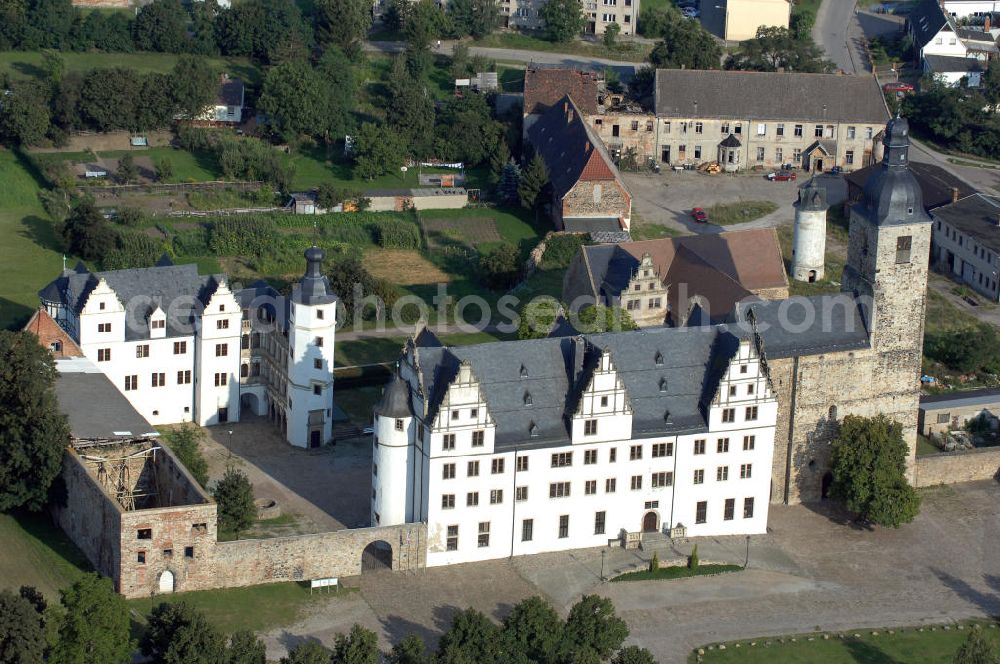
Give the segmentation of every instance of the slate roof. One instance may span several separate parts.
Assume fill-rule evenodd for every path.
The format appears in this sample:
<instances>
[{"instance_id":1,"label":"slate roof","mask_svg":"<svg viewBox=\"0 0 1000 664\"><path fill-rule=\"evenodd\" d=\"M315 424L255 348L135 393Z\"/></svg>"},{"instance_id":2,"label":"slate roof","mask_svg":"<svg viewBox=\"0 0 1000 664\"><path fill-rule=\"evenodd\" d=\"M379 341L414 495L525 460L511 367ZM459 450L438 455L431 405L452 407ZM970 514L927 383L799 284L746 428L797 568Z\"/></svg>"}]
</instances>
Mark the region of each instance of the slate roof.
<instances>
[{"instance_id":1,"label":"slate roof","mask_svg":"<svg viewBox=\"0 0 1000 664\"><path fill-rule=\"evenodd\" d=\"M159 304L167 315L167 336L181 336L193 334L190 328L197 312L197 303L205 305L224 277L220 275L199 276L197 264L171 265L90 273L81 264L73 271L65 272L38 293L43 302L58 303L78 313L85 304L90 294L102 278L113 289L126 309L126 340L149 338L148 314Z\"/></svg>"},{"instance_id":2,"label":"slate roof","mask_svg":"<svg viewBox=\"0 0 1000 664\"><path fill-rule=\"evenodd\" d=\"M672 312L683 315L689 306L678 299L684 287L687 297L700 296L707 301L711 317L728 316L735 303L752 296L752 291L787 287L788 283L775 229L752 229L718 234L706 234L633 242L616 245L594 245L580 248L589 271L572 271L568 273L584 283L570 282L563 287L565 293L588 293L605 301L622 295L644 254L648 253L663 282L670 288L669 301ZM592 283L600 292L593 293Z\"/></svg>"},{"instance_id":3,"label":"slate roof","mask_svg":"<svg viewBox=\"0 0 1000 664\"><path fill-rule=\"evenodd\" d=\"M59 372L54 386L60 410L68 419L72 438L79 440L111 439L128 437L157 436L155 429L146 419L135 410L128 400L109 379L88 360L83 357L56 361L56 366Z\"/></svg>"},{"instance_id":4,"label":"slate roof","mask_svg":"<svg viewBox=\"0 0 1000 664\"><path fill-rule=\"evenodd\" d=\"M740 71L660 69L656 73L655 112L658 117L844 122L884 123L889 117L882 92L873 76L780 72L748 72Z\"/></svg>"},{"instance_id":5,"label":"slate roof","mask_svg":"<svg viewBox=\"0 0 1000 664\"><path fill-rule=\"evenodd\" d=\"M492 343L452 348L416 348L416 355L429 403L428 416L432 419L461 362L468 362L482 389L490 413L496 424L497 449L511 446L564 444L569 441L569 419L603 349L607 350L622 379L633 413L633 438L707 430L703 406L712 400L723 368L735 354L739 339L722 327L652 328L636 331ZM660 390L663 378L666 382L665 392ZM525 404L525 395L530 394L530 405Z\"/></svg>"},{"instance_id":6,"label":"slate roof","mask_svg":"<svg viewBox=\"0 0 1000 664\"><path fill-rule=\"evenodd\" d=\"M540 114L557 103L565 96L570 96L581 110L587 114L596 114L598 110L597 98L598 94L597 75L591 72L565 68L546 68L532 64L526 69L524 80L524 114Z\"/></svg>"},{"instance_id":7,"label":"slate roof","mask_svg":"<svg viewBox=\"0 0 1000 664\"><path fill-rule=\"evenodd\" d=\"M909 14L908 21L914 36L914 46L918 49L925 47L945 26L950 26L945 13L937 0L922 0Z\"/></svg>"},{"instance_id":8,"label":"slate roof","mask_svg":"<svg viewBox=\"0 0 1000 664\"><path fill-rule=\"evenodd\" d=\"M382 397L374 409L374 414L392 418L404 418L413 416L410 400L410 391L408 383L397 374L384 390Z\"/></svg>"},{"instance_id":9,"label":"slate roof","mask_svg":"<svg viewBox=\"0 0 1000 664\"><path fill-rule=\"evenodd\" d=\"M621 225L618 218L612 217L567 217L563 218L564 230L568 232L590 233L609 232L615 233L621 231Z\"/></svg>"},{"instance_id":10,"label":"slate roof","mask_svg":"<svg viewBox=\"0 0 1000 664\"><path fill-rule=\"evenodd\" d=\"M960 198L968 196L975 193L975 189L970 185L939 166L921 162L911 161L908 168L917 181L920 187L925 208L931 210L952 202L953 188L957 188ZM881 162L846 174L846 178L850 192L848 197L852 200L857 200L860 196L863 188L868 179L882 168Z\"/></svg>"},{"instance_id":11,"label":"slate roof","mask_svg":"<svg viewBox=\"0 0 1000 664\"><path fill-rule=\"evenodd\" d=\"M973 390L937 395L921 395L920 400L920 408L924 410L939 410L957 407L979 406L992 405L1000 403L1000 389L987 388L985 389Z\"/></svg>"},{"instance_id":12,"label":"slate roof","mask_svg":"<svg viewBox=\"0 0 1000 664\"><path fill-rule=\"evenodd\" d=\"M625 187L620 174L607 152L603 142L584 119L579 108L572 99L564 95L559 102L547 110L528 130L528 139L546 164L554 191L559 199L580 181L616 181Z\"/></svg>"},{"instance_id":13,"label":"slate roof","mask_svg":"<svg viewBox=\"0 0 1000 664\"><path fill-rule=\"evenodd\" d=\"M981 61L975 58L966 58L964 57L929 54L924 56L924 62L926 67L932 72L940 73L951 72L959 72L963 73L972 72L984 72L986 69Z\"/></svg>"},{"instance_id":14,"label":"slate roof","mask_svg":"<svg viewBox=\"0 0 1000 664\"><path fill-rule=\"evenodd\" d=\"M995 40L991 34L983 30L964 27L956 27L955 30L956 35L963 40L977 42L983 42L995 45Z\"/></svg>"},{"instance_id":15,"label":"slate roof","mask_svg":"<svg viewBox=\"0 0 1000 664\"><path fill-rule=\"evenodd\" d=\"M848 293L805 297L797 296L785 300L753 302L739 305L735 311L734 322L745 324L749 321L748 312L752 311L767 357L774 358L815 355L861 349L869 347L868 331L860 304Z\"/></svg>"},{"instance_id":16,"label":"slate roof","mask_svg":"<svg viewBox=\"0 0 1000 664\"><path fill-rule=\"evenodd\" d=\"M942 206L933 210L933 216L943 221L964 234L971 237L980 245L1000 253L1000 202L1000 197L991 196L977 193L961 199L957 202Z\"/></svg>"}]
</instances>

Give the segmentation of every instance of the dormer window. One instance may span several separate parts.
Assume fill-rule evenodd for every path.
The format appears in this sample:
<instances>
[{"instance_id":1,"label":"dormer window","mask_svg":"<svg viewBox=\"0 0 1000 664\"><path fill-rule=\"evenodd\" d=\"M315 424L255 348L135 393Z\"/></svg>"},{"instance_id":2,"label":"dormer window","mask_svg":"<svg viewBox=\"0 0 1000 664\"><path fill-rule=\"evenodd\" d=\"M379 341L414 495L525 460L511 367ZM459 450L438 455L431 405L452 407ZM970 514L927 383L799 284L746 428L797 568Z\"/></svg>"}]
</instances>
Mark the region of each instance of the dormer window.
<instances>
[{"instance_id":1,"label":"dormer window","mask_svg":"<svg viewBox=\"0 0 1000 664\"><path fill-rule=\"evenodd\" d=\"M654 362L656 366L663 366L663 356L661 352L657 351L657 352L654 358Z\"/></svg>"},{"instance_id":2,"label":"dormer window","mask_svg":"<svg viewBox=\"0 0 1000 664\"><path fill-rule=\"evenodd\" d=\"M659 384L659 392L663 393L667 392L667 388L668 384L666 377L661 377Z\"/></svg>"},{"instance_id":3,"label":"dormer window","mask_svg":"<svg viewBox=\"0 0 1000 664\"><path fill-rule=\"evenodd\" d=\"M523 398L523 402L525 406L530 406L534 403L532 397L529 392L525 392Z\"/></svg>"},{"instance_id":4,"label":"dormer window","mask_svg":"<svg viewBox=\"0 0 1000 664\"><path fill-rule=\"evenodd\" d=\"M537 437L539 434L539 430L537 425L532 421L529 426L529 435L532 437Z\"/></svg>"},{"instance_id":5,"label":"dormer window","mask_svg":"<svg viewBox=\"0 0 1000 664\"><path fill-rule=\"evenodd\" d=\"M525 378L528 376L528 372L525 366L521 364L520 371L520 376L521 378Z\"/></svg>"}]
</instances>

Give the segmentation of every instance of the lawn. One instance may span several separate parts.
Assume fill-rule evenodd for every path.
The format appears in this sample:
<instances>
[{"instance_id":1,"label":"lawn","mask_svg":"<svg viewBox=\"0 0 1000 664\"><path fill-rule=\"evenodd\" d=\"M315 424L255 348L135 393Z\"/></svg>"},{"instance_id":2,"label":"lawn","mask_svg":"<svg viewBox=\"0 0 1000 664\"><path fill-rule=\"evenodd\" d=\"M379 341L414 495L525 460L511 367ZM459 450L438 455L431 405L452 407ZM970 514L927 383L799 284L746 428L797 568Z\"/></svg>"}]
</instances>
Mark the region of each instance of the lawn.
<instances>
[{"instance_id":1,"label":"lawn","mask_svg":"<svg viewBox=\"0 0 1000 664\"><path fill-rule=\"evenodd\" d=\"M792 279L791 268L793 230L791 226L781 226L776 229L786 269L789 275L789 292L791 296L809 296L840 292L840 284L846 259L844 254L827 251L825 263L824 278L814 283L805 282ZM843 231L831 224L827 229L828 240L836 240L838 234Z\"/></svg>"},{"instance_id":2,"label":"lawn","mask_svg":"<svg viewBox=\"0 0 1000 664\"><path fill-rule=\"evenodd\" d=\"M737 201L739 202L715 204L705 209L710 223L720 225L729 225L753 221L776 211L779 206L771 201Z\"/></svg>"},{"instance_id":3,"label":"lawn","mask_svg":"<svg viewBox=\"0 0 1000 664\"><path fill-rule=\"evenodd\" d=\"M84 71L97 68L123 67L137 70L141 72L169 72L180 57L176 54L158 53L125 53L75 52L64 54L63 60L67 71ZM42 54L38 52L5 51L0 53L0 73L8 73L15 75L39 77L44 76L44 72L41 68ZM261 71L244 58L227 58L198 56L207 61L220 71L224 71L252 82L260 81Z\"/></svg>"},{"instance_id":4,"label":"lawn","mask_svg":"<svg viewBox=\"0 0 1000 664\"><path fill-rule=\"evenodd\" d=\"M46 597L50 604L57 602L59 589L69 586L91 568L83 554L55 524L44 514L17 511L0 515L0 589L17 590L22 584L37 587Z\"/></svg>"},{"instance_id":5,"label":"lawn","mask_svg":"<svg viewBox=\"0 0 1000 664\"><path fill-rule=\"evenodd\" d=\"M726 564L702 564L693 570L685 566L675 566L661 567L655 570L642 570L625 573L611 579L612 582L644 581L653 580L666 580L727 573L743 570L742 566Z\"/></svg>"},{"instance_id":6,"label":"lawn","mask_svg":"<svg viewBox=\"0 0 1000 664\"><path fill-rule=\"evenodd\" d=\"M918 456L922 456L938 454L943 451L935 445L926 437L919 433L917 437L916 454Z\"/></svg>"},{"instance_id":7,"label":"lawn","mask_svg":"<svg viewBox=\"0 0 1000 664\"><path fill-rule=\"evenodd\" d=\"M37 198L40 184L37 174L28 162L12 151L0 148L0 241L0 329L22 326L38 304L37 291L58 275L62 267L61 250L53 229Z\"/></svg>"},{"instance_id":8,"label":"lawn","mask_svg":"<svg viewBox=\"0 0 1000 664\"><path fill-rule=\"evenodd\" d=\"M340 588L330 592L325 591L311 594L307 585L291 582L232 589L190 592L171 595L158 595L153 598L128 600L130 607L145 617L153 606L165 602L184 602L204 612L215 627L226 634L238 630L262 631L279 625L291 625L297 620L307 606L321 603L329 598L348 594L351 590Z\"/></svg>"},{"instance_id":9,"label":"lawn","mask_svg":"<svg viewBox=\"0 0 1000 664\"><path fill-rule=\"evenodd\" d=\"M743 664L875 664L940 664L952 661L955 653L966 638L971 623L964 623L960 631L956 626L896 629L891 631L866 629L847 632L843 634L830 634L826 639L822 633L750 640L726 644L725 651L717 647L707 648L700 661L706 664L723 664L731 662ZM1000 634L994 623L985 628L986 636L1000 648ZM692 652L689 662L695 662L698 656Z\"/></svg>"}]
</instances>

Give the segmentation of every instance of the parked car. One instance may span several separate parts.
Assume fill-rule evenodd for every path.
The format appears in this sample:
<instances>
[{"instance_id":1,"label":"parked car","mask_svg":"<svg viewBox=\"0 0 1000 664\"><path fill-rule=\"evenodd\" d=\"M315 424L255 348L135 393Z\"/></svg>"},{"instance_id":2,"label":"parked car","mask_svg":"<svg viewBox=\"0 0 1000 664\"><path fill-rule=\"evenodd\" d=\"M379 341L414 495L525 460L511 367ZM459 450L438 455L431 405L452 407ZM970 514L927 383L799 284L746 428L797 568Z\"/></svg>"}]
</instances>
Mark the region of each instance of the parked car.
<instances>
[{"instance_id":1,"label":"parked car","mask_svg":"<svg viewBox=\"0 0 1000 664\"><path fill-rule=\"evenodd\" d=\"M708 223L708 218L707 214L703 208L699 207L694 207L691 212L691 215L694 220L699 223Z\"/></svg>"},{"instance_id":2,"label":"parked car","mask_svg":"<svg viewBox=\"0 0 1000 664\"><path fill-rule=\"evenodd\" d=\"M842 167L838 165L839 166L833 166L829 171L830 174L835 174L833 175L841 174L843 173L843 169Z\"/></svg>"},{"instance_id":3,"label":"parked car","mask_svg":"<svg viewBox=\"0 0 1000 664\"><path fill-rule=\"evenodd\" d=\"M768 180L773 181L795 181L797 178L796 173L791 171L783 171L781 172L771 172L766 176Z\"/></svg>"},{"instance_id":4,"label":"parked car","mask_svg":"<svg viewBox=\"0 0 1000 664\"><path fill-rule=\"evenodd\" d=\"M682 15L687 18L699 18L700 14L699 10L693 7L686 7L682 9Z\"/></svg>"},{"instance_id":5,"label":"parked car","mask_svg":"<svg viewBox=\"0 0 1000 664\"><path fill-rule=\"evenodd\" d=\"M905 82L897 81L895 82L888 82L883 85L883 90L887 92L906 93L914 91L914 85Z\"/></svg>"}]
</instances>

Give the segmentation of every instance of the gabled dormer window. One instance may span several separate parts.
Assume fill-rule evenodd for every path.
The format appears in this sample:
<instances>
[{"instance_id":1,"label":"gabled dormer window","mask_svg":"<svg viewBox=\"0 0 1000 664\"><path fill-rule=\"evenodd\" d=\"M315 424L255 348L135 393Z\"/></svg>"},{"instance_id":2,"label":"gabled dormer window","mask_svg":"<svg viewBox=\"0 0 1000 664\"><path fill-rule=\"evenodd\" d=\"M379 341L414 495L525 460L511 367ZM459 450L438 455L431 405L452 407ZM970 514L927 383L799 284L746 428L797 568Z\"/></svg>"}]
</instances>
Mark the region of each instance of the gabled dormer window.
<instances>
[{"instance_id":1,"label":"gabled dormer window","mask_svg":"<svg viewBox=\"0 0 1000 664\"><path fill-rule=\"evenodd\" d=\"M528 372L525 366L521 364L520 371L520 377L523 378L527 378L528 376Z\"/></svg>"},{"instance_id":2,"label":"gabled dormer window","mask_svg":"<svg viewBox=\"0 0 1000 664\"><path fill-rule=\"evenodd\" d=\"M659 392L663 393L667 392L668 383L666 377L661 377L659 384Z\"/></svg>"},{"instance_id":3,"label":"gabled dormer window","mask_svg":"<svg viewBox=\"0 0 1000 664\"><path fill-rule=\"evenodd\" d=\"M533 400L531 395L529 392L525 392L523 398L523 402L525 406L529 406L533 405Z\"/></svg>"},{"instance_id":4,"label":"gabled dormer window","mask_svg":"<svg viewBox=\"0 0 1000 664\"><path fill-rule=\"evenodd\" d=\"M657 351L657 352L654 358L654 362L656 366L663 366L664 360L663 361L663 356L661 352Z\"/></svg>"},{"instance_id":5,"label":"gabled dormer window","mask_svg":"<svg viewBox=\"0 0 1000 664\"><path fill-rule=\"evenodd\" d=\"M539 430L537 425L532 421L529 426L529 435L532 437L537 437L539 434Z\"/></svg>"}]
</instances>

